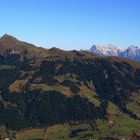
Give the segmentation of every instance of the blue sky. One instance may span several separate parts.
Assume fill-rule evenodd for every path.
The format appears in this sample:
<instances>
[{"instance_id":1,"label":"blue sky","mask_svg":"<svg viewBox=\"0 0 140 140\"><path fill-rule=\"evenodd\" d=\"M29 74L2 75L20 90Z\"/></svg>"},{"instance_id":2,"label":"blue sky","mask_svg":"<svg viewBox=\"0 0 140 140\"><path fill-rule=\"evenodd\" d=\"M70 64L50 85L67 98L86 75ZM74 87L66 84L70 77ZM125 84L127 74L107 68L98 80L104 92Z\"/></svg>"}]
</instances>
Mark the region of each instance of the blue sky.
<instances>
[{"instance_id":1,"label":"blue sky","mask_svg":"<svg viewBox=\"0 0 140 140\"><path fill-rule=\"evenodd\" d=\"M126 47L132 44L140 46L140 0L1 0L0 7L0 36L6 33L10 34L16 37L21 40L27 41L36 45L41 46L48 48L53 47L58 47L66 50L77 49L88 49L94 44L98 44L102 45L113 44L122 47Z\"/></svg>"}]
</instances>

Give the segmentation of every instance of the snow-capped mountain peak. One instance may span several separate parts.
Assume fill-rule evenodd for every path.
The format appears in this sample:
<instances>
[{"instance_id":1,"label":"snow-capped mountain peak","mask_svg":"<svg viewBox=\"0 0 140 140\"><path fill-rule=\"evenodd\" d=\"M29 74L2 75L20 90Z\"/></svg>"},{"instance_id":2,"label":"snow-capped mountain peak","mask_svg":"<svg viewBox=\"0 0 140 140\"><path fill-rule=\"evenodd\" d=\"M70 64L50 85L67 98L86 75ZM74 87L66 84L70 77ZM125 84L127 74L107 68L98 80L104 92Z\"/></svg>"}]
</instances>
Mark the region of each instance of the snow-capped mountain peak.
<instances>
[{"instance_id":1,"label":"snow-capped mountain peak","mask_svg":"<svg viewBox=\"0 0 140 140\"><path fill-rule=\"evenodd\" d=\"M106 46L93 45L89 51L95 53L99 55L112 56L118 56L118 53L122 52L124 50L120 48L112 45L110 44Z\"/></svg>"},{"instance_id":2,"label":"snow-capped mountain peak","mask_svg":"<svg viewBox=\"0 0 140 140\"><path fill-rule=\"evenodd\" d=\"M130 45L127 49L123 49L113 45L110 44L106 46L93 45L89 51L96 54L104 56L116 56L130 59L138 61L140 61L140 48L136 46L131 45L131 47Z\"/></svg>"},{"instance_id":3,"label":"snow-capped mountain peak","mask_svg":"<svg viewBox=\"0 0 140 140\"><path fill-rule=\"evenodd\" d=\"M136 46L130 45L132 46L130 46L123 52L119 54L119 57L123 57L131 59L138 61L140 61L140 48Z\"/></svg>"}]
</instances>

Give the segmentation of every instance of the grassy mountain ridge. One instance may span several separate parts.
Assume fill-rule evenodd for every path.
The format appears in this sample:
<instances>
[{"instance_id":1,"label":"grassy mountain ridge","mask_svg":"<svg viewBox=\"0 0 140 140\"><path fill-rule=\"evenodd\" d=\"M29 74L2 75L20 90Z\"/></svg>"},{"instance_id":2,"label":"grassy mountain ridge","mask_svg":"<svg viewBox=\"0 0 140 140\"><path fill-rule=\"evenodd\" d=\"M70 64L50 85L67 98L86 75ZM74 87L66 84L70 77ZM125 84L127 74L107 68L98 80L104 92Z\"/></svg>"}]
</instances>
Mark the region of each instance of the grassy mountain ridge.
<instances>
[{"instance_id":1,"label":"grassy mountain ridge","mask_svg":"<svg viewBox=\"0 0 140 140\"><path fill-rule=\"evenodd\" d=\"M122 128L127 129L133 133L133 131L138 130L140 124L139 105L140 81L140 63L121 58L113 57L99 57L91 53L84 51L64 51L57 48L48 49L40 48L35 46L18 40L8 35L4 35L0 40L1 55L0 56L0 112L1 110L0 119L0 123L10 129L19 130L33 127L46 127L61 123L82 122L92 122L94 127L104 133L105 133L103 127L107 129L110 121L112 121L113 132L107 131L111 133L115 132L114 137L120 133L118 129ZM129 129L130 126L125 124L122 127L120 122L126 120L130 120L131 124L136 126ZM99 125L103 120L102 127ZM78 131L76 136L82 131ZM117 111L113 111L117 109Z\"/></svg>"}]
</instances>

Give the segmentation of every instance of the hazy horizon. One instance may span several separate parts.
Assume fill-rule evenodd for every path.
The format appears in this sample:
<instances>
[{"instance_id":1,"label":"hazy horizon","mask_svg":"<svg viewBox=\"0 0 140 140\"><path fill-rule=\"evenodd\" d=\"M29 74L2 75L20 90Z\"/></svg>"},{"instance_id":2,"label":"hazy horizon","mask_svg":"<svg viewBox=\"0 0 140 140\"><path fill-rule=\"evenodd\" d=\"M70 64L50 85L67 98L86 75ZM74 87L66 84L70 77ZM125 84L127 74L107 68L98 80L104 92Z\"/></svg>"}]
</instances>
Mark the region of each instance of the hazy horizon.
<instances>
[{"instance_id":1,"label":"hazy horizon","mask_svg":"<svg viewBox=\"0 0 140 140\"><path fill-rule=\"evenodd\" d=\"M0 37L7 33L21 40L34 44L38 46L49 48L53 47L57 47L66 50L70 50L74 49L78 50L82 49L86 50L90 48L94 44L98 44L104 46L111 44L120 47L126 48L130 45L140 46L140 42L139 38L140 34L140 8L139 10L140 0L118 0L114 1L110 0L88 0L84 1L76 0L52 0L39 0L41 1L33 0L28 1L26 0L22 1L14 0L11 2L6 0L1 2L0 13L1 17L0 28L1 26Z\"/></svg>"}]
</instances>

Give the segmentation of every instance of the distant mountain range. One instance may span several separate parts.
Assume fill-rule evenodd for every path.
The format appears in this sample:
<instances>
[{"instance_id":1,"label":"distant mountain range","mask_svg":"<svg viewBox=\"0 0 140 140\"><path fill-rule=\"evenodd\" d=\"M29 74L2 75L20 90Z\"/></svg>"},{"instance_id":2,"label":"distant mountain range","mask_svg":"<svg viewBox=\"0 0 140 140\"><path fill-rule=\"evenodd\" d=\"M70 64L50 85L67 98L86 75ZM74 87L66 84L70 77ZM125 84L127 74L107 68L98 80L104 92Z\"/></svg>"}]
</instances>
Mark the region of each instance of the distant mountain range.
<instances>
[{"instance_id":1,"label":"distant mountain range","mask_svg":"<svg viewBox=\"0 0 140 140\"><path fill-rule=\"evenodd\" d=\"M136 46L131 45L131 47L130 45L127 49L123 49L116 46L114 46L110 44L106 46L93 45L89 51L93 53L97 54L101 56L117 56L122 58L126 58L137 61L140 61L140 48Z\"/></svg>"}]
</instances>

